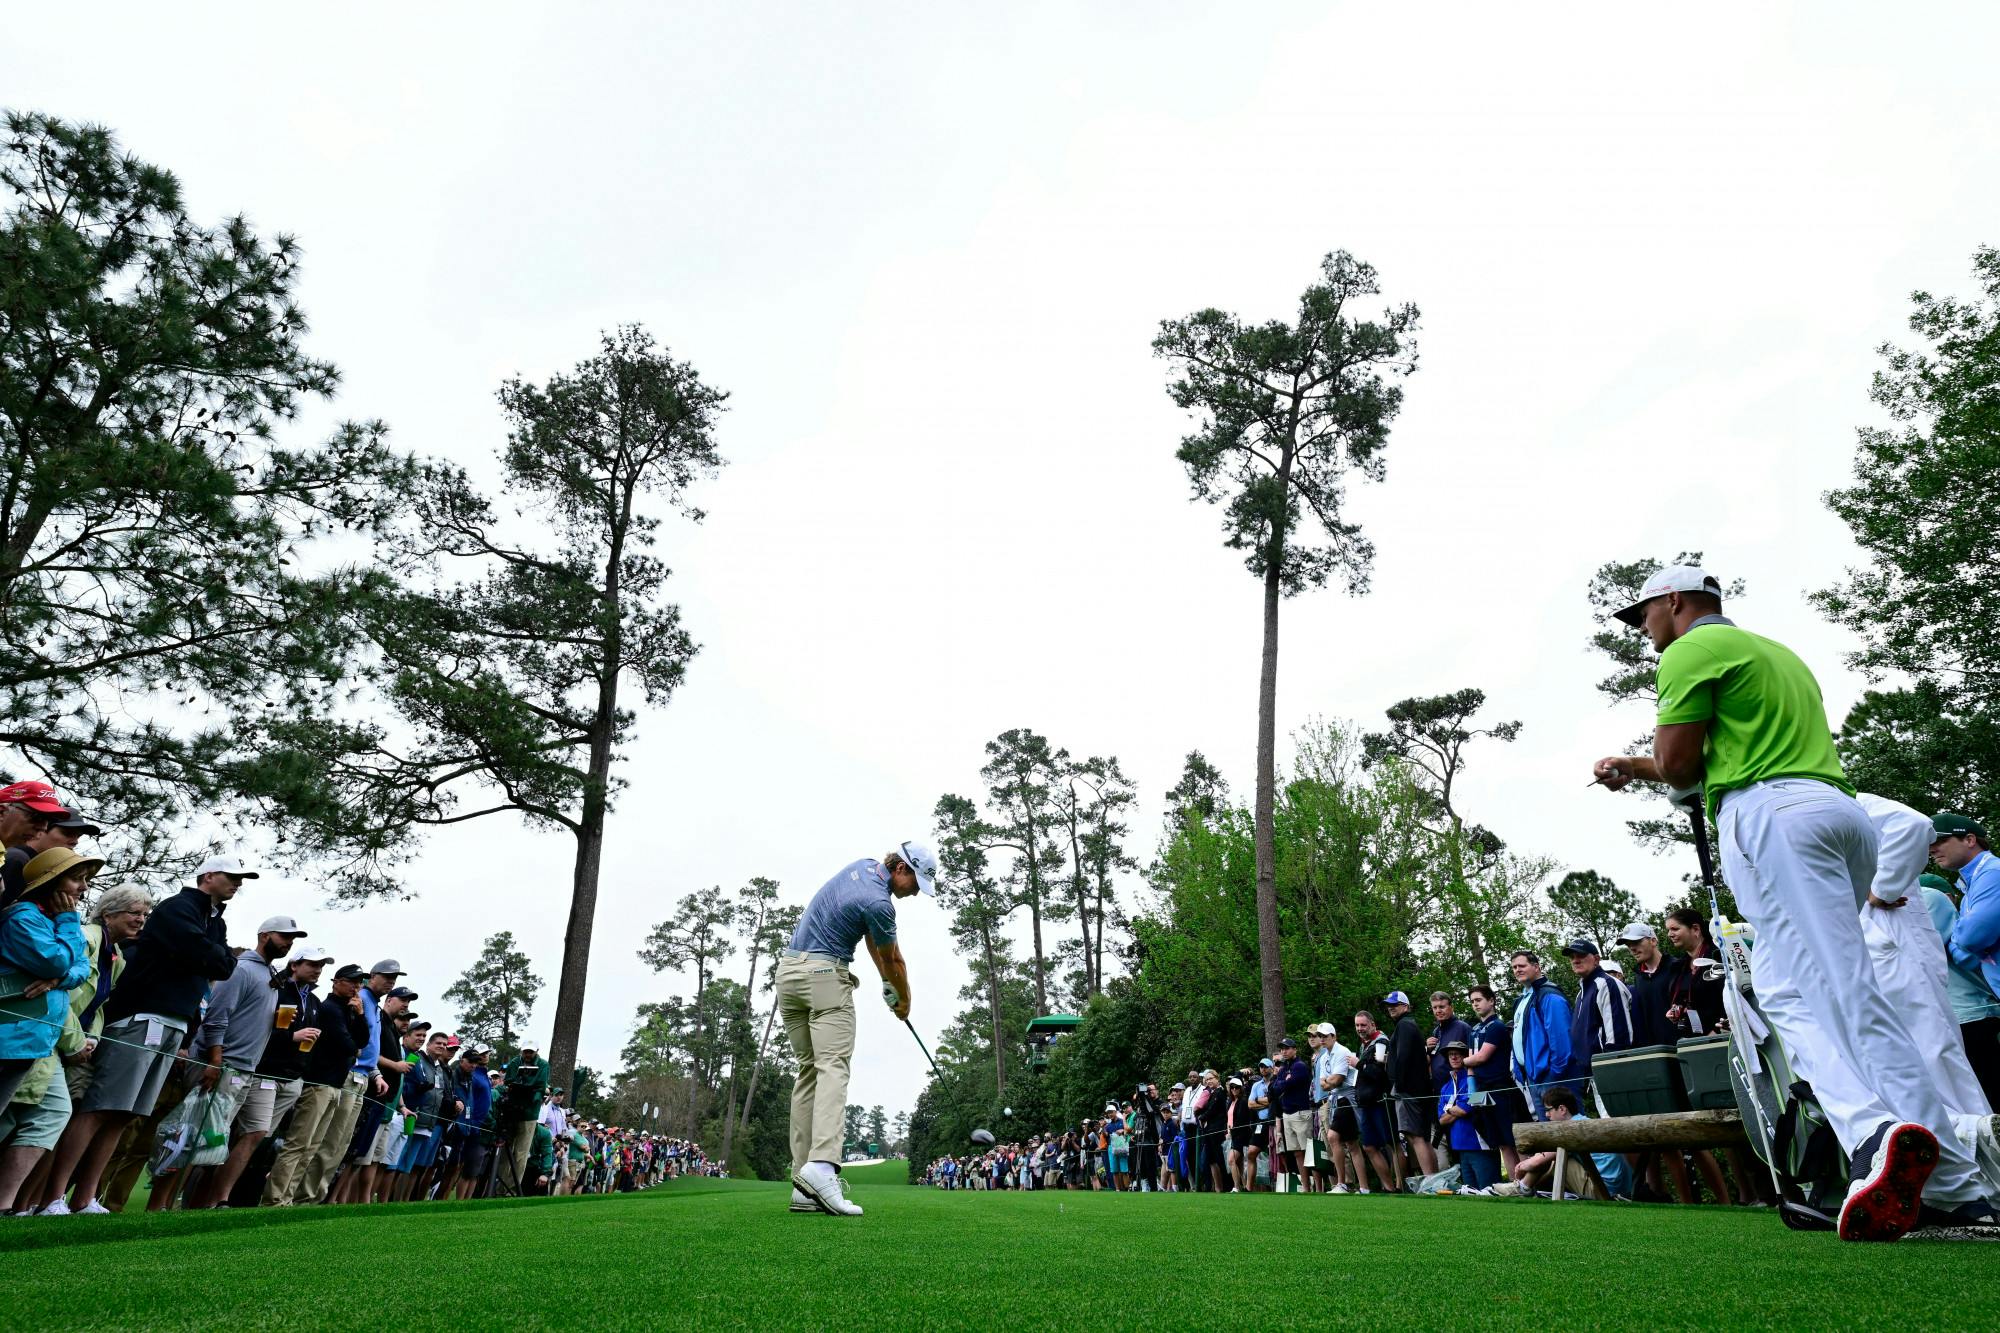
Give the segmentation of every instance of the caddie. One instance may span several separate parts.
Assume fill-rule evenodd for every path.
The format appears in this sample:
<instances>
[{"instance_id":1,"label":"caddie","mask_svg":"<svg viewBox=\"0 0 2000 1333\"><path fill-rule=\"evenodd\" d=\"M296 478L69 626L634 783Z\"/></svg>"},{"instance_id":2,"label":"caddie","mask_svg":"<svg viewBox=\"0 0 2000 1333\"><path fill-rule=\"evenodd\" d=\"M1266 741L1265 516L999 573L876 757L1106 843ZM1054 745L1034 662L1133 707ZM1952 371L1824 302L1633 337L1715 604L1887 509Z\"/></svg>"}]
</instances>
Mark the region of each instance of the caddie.
<instances>
[{"instance_id":1,"label":"caddie","mask_svg":"<svg viewBox=\"0 0 2000 1333\"><path fill-rule=\"evenodd\" d=\"M1950 1115L1920 1059L1904 1018L1879 991L1858 915L1876 872L1877 836L1839 762L1818 684L1805 664L1785 646L1743 630L1722 615L1720 581L1695 566L1670 566L1655 573L1617 618L1645 633L1659 653L1657 722L1653 755L1603 757L1594 766L1595 779L1615 791L1636 780L1664 783L1681 795L1699 787L1720 833L1725 878L1757 933L1751 972L1761 1006L1816 1095L1851 1162L1849 1192L1840 1212L1839 1235L1846 1240L1892 1241L1932 1215L1957 1225L1992 1225L1996 1220L1976 1168L1953 1132Z\"/></svg>"},{"instance_id":2,"label":"caddie","mask_svg":"<svg viewBox=\"0 0 2000 1333\"><path fill-rule=\"evenodd\" d=\"M778 1009L799 1067L791 1099L792 1211L818 1210L836 1216L860 1216L864 1210L846 1198L839 1170L855 1027L853 951L864 940L884 984L883 996L900 1021L910 1014L911 990L905 961L897 941L894 898L935 893L936 853L920 842L904 842L879 860L863 859L846 866L818 890L804 912L779 963L776 979Z\"/></svg>"}]
</instances>

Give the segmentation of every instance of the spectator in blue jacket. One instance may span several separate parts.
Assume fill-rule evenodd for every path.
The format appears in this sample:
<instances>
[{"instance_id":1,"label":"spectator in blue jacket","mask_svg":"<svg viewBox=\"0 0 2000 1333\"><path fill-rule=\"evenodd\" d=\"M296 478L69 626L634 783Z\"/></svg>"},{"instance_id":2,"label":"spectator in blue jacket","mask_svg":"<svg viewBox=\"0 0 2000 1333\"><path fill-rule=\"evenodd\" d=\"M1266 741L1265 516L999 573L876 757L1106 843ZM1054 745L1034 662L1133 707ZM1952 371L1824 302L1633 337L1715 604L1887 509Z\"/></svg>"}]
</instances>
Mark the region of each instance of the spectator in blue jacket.
<instances>
[{"instance_id":1,"label":"spectator in blue jacket","mask_svg":"<svg viewBox=\"0 0 2000 1333\"><path fill-rule=\"evenodd\" d=\"M1581 937L1572 940L1562 949L1580 983L1572 1020L1571 1041L1571 1073L1578 1078L1589 1074L1593 1056L1630 1049L1635 1045L1632 996L1625 983L1602 968L1599 947L1594 940Z\"/></svg>"},{"instance_id":2,"label":"spectator in blue jacket","mask_svg":"<svg viewBox=\"0 0 2000 1333\"><path fill-rule=\"evenodd\" d=\"M2000 861L1991 854L1986 827L1967 816L1945 813L1934 816L1931 860L1957 877L1960 897L1957 915L1947 947L1950 960L1962 966L1979 970L1990 989L2000 995Z\"/></svg>"},{"instance_id":3,"label":"spectator in blue jacket","mask_svg":"<svg viewBox=\"0 0 2000 1333\"><path fill-rule=\"evenodd\" d=\"M485 1126L493 1105L493 1087L487 1071L488 1049L482 1044L464 1043L453 1068L455 1079L455 1098L462 1105L451 1134L452 1160L440 1192L440 1198L454 1192L459 1199L469 1199L483 1180L490 1147Z\"/></svg>"},{"instance_id":4,"label":"spectator in blue jacket","mask_svg":"<svg viewBox=\"0 0 2000 1333\"><path fill-rule=\"evenodd\" d=\"M69 1009L69 991L89 978L92 954L83 936L77 906L90 878L103 864L102 859L83 857L64 847L38 853L21 867L25 894L0 912L0 996L0 1055L0 1108L7 1107L36 1062L54 1053Z\"/></svg>"},{"instance_id":5,"label":"spectator in blue jacket","mask_svg":"<svg viewBox=\"0 0 2000 1333\"><path fill-rule=\"evenodd\" d=\"M1511 955L1512 973L1523 989L1514 1011L1512 1065L1516 1081L1525 1091L1531 1112L1538 1121L1547 1119L1543 1093L1552 1086L1564 1086L1580 1094L1582 1079L1572 1067L1572 1015L1568 999L1544 976L1539 955L1523 949Z\"/></svg>"}]
</instances>

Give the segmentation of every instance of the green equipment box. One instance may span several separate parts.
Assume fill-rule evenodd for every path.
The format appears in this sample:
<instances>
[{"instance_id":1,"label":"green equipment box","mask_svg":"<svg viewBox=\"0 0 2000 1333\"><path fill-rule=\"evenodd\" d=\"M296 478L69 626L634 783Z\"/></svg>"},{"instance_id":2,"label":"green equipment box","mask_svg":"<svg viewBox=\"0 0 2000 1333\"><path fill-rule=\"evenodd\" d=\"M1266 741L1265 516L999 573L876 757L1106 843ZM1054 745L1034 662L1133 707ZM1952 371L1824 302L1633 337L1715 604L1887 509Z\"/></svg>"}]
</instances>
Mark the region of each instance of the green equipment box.
<instances>
[{"instance_id":1,"label":"green equipment box","mask_svg":"<svg viewBox=\"0 0 2000 1333\"><path fill-rule=\"evenodd\" d=\"M1609 1115L1622 1116L1670 1113L1690 1109L1675 1046L1657 1044L1593 1057L1591 1071L1597 1093Z\"/></svg>"},{"instance_id":2,"label":"green equipment box","mask_svg":"<svg viewBox=\"0 0 2000 1333\"><path fill-rule=\"evenodd\" d=\"M1677 1052L1690 1109L1731 1109L1738 1105L1729 1071L1730 1037L1727 1033L1714 1033L1684 1038L1677 1043Z\"/></svg>"}]
</instances>

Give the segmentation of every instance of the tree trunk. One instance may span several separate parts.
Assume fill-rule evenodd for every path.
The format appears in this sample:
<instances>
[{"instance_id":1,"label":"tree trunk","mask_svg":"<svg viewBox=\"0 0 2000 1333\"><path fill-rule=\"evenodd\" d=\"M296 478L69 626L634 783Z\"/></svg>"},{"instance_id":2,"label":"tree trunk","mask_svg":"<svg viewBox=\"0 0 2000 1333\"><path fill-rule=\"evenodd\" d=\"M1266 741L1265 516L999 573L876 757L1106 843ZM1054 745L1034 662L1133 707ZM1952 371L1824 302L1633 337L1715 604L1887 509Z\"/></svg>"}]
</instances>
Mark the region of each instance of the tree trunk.
<instances>
[{"instance_id":1,"label":"tree trunk","mask_svg":"<svg viewBox=\"0 0 2000 1333\"><path fill-rule=\"evenodd\" d=\"M1071 846L1072 888L1082 940L1081 956L1084 970L1084 994L1086 1001L1098 992L1099 986L1093 958L1091 923L1088 910L1088 899L1078 824L1078 806L1074 784L1072 783L1068 819Z\"/></svg>"},{"instance_id":2,"label":"tree trunk","mask_svg":"<svg viewBox=\"0 0 2000 1333\"><path fill-rule=\"evenodd\" d=\"M723 1129L723 1145L722 1160L726 1163L729 1159L729 1148L732 1142L735 1124L735 1108L734 1091L738 1075L737 1062L732 1051L730 1076L724 1092L725 1123ZM745 1023L754 1022L754 986L763 925L761 913L752 935L749 975L746 984L744 1007Z\"/></svg>"},{"instance_id":3,"label":"tree trunk","mask_svg":"<svg viewBox=\"0 0 2000 1333\"><path fill-rule=\"evenodd\" d=\"M1049 1013L1046 990L1042 927L1039 893L1030 902L1037 1016Z\"/></svg>"},{"instance_id":4,"label":"tree trunk","mask_svg":"<svg viewBox=\"0 0 2000 1333\"><path fill-rule=\"evenodd\" d=\"M990 930L982 930L982 939L988 974L989 1003L996 1068L996 1095L1003 1095L1006 1087L1002 1022L1000 999L1000 980Z\"/></svg>"},{"instance_id":5,"label":"tree trunk","mask_svg":"<svg viewBox=\"0 0 2000 1333\"><path fill-rule=\"evenodd\" d=\"M742 1126L747 1126L748 1116L761 1072L762 1062L768 1047L778 1008L777 998L774 992L771 1007L767 1014L767 1021L749 1077L746 1083L746 1091L737 1123ZM722 1159L726 1166L730 1160L726 1151Z\"/></svg>"},{"instance_id":6,"label":"tree trunk","mask_svg":"<svg viewBox=\"0 0 2000 1333\"><path fill-rule=\"evenodd\" d=\"M1106 928L1105 921L1105 908L1108 884L1108 875L1104 866L1099 865L1096 875L1095 933L1094 944L1095 955L1091 965L1093 996L1102 992L1104 984L1103 943Z\"/></svg>"},{"instance_id":7,"label":"tree trunk","mask_svg":"<svg viewBox=\"0 0 2000 1333\"><path fill-rule=\"evenodd\" d=\"M576 834L577 846L556 1011L550 1043L551 1089L568 1093L578 1047L601 862L605 805L604 794L610 759L608 730L592 741L589 781L586 785L583 814Z\"/></svg>"},{"instance_id":8,"label":"tree trunk","mask_svg":"<svg viewBox=\"0 0 2000 1333\"><path fill-rule=\"evenodd\" d=\"M1462 821L1453 813L1450 860L1450 872L1459 913L1461 929L1465 933L1473 977L1490 984L1491 976L1487 968L1478 916L1464 869L1463 832Z\"/></svg>"},{"instance_id":9,"label":"tree trunk","mask_svg":"<svg viewBox=\"0 0 2000 1333\"><path fill-rule=\"evenodd\" d=\"M1275 881L1275 716L1282 553L1282 534L1273 542L1279 554L1267 562L1264 591L1262 656L1259 687L1256 786L1254 810L1255 885L1265 1046L1274 1050L1283 1035L1285 1002Z\"/></svg>"}]
</instances>

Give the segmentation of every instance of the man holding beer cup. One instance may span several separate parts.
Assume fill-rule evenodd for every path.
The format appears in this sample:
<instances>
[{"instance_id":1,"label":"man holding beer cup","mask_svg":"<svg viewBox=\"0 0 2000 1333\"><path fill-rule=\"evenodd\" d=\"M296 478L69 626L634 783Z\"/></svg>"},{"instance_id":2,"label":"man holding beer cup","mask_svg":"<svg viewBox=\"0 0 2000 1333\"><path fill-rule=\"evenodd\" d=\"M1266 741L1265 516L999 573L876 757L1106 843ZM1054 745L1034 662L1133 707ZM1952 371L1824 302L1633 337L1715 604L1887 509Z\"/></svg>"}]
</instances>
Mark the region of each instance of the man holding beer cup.
<instances>
[{"instance_id":1,"label":"man holding beer cup","mask_svg":"<svg viewBox=\"0 0 2000 1333\"><path fill-rule=\"evenodd\" d=\"M237 1110L237 1142L225 1164L216 1171L192 1207L210 1207L224 1200L255 1147L248 1130L260 1127L264 1134L270 1130L277 1082L256 1072L275 1031L290 1027L298 1012L296 995L289 1003L290 1015L280 1014L280 987L286 978L273 975L273 966L307 935L290 916L272 916L259 925L255 947L239 952L232 975L216 984L191 1049L205 1062L199 1076L200 1088L224 1098Z\"/></svg>"}]
</instances>

